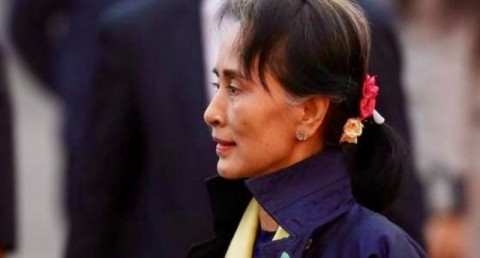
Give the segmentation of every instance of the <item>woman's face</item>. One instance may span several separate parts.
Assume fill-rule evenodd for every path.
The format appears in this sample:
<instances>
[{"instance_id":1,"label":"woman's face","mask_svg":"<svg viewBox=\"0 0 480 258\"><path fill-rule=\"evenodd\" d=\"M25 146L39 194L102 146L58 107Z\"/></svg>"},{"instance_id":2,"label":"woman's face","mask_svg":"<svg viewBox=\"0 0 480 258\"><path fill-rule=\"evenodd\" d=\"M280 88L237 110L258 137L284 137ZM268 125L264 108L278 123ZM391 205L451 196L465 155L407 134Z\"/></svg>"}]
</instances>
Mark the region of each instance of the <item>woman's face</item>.
<instances>
[{"instance_id":1,"label":"woman's face","mask_svg":"<svg viewBox=\"0 0 480 258\"><path fill-rule=\"evenodd\" d=\"M301 106L290 104L287 100L287 93L277 81L267 74L268 93L262 86L257 76L251 81L245 79L240 69L238 57L234 50L234 43L239 30L239 26L235 26L228 35L222 45L214 71L218 78L218 89L215 95L204 114L204 118L207 124L212 127L212 135L217 144L216 152L219 157L217 168L220 175L229 179L252 177L263 175L291 165L301 160L303 157L299 146L303 143L296 139L296 133L300 120Z\"/></svg>"}]
</instances>

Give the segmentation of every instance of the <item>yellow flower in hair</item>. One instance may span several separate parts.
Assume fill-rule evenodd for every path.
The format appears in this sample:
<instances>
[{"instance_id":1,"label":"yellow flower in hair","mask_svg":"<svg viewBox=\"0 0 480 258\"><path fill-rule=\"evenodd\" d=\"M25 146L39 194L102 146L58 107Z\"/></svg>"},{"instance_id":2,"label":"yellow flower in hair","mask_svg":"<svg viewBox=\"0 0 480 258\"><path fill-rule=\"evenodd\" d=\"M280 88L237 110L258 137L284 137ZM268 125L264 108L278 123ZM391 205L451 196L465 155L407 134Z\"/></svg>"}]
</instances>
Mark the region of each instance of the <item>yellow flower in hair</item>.
<instances>
[{"instance_id":1,"label":"yellow flower in hair","mask_svg":"<svg viewBox=\"0 0 480 258\"><path fill-rule=\"evenodd\" d=\"M346 143L344 142L351 143L355 143L355 145L358 141L358 137L362 135L363 129L363 125L360 119L361 118L352 118L348 119L344 126L342 136L340 140L340 143Z\"/></svg>"}]
</instances>

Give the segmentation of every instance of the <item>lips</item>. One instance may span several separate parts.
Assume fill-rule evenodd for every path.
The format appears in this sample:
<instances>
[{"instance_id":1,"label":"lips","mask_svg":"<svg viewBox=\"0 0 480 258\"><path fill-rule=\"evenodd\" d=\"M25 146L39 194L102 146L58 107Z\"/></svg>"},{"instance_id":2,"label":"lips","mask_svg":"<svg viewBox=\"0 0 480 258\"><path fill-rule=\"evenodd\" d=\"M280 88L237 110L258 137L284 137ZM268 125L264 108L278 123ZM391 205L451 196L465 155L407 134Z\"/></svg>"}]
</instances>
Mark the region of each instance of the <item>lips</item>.
<instances>
[{"instance_id":1,"label":"lips","mask_svg":"<svg viewBox=\"0 0 480 258\"><path fill-rule=\"evenodd\" d=\"M228 152L236 146L236 144L235 142L223 140L219 138L213 137L213 140L217 143L216 148L216 152L218 155L227 154L227 152Z\"/></svg>"}]
</instances>

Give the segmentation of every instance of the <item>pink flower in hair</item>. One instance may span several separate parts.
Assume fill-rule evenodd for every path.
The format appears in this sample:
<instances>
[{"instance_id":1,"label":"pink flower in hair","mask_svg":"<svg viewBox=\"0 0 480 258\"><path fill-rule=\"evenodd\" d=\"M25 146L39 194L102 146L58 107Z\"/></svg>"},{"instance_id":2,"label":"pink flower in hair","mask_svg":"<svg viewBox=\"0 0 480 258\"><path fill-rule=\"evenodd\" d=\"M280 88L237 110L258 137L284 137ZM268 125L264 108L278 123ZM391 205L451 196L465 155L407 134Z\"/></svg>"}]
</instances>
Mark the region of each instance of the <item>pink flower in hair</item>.
<instances>
[{"instance_id":1,"label":"pink flower in hair","mask_svg":"<svg viewBox=\"0 0 480 258\"><path fill-rule=\"evenodd\" d=\"M363 85L362 93L363 93L362 99L360 101L360 116L362 120L372 116L373 113L375 109L376 103L376 96L377 98L379 92L379 88L376 84L376 76L374 76L366 75Z\"/></svg>"}]
</instances>

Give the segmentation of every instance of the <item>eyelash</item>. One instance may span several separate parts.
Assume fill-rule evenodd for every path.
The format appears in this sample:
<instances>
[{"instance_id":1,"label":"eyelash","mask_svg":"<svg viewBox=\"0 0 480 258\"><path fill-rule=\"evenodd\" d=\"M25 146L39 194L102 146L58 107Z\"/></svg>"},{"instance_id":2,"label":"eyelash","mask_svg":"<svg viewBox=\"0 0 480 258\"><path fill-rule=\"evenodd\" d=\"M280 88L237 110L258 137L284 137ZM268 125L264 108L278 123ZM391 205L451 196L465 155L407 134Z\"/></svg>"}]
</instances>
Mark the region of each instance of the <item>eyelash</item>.
<instances>
[{"instance_id":1,"label":"eyelash","mask_svg":"<svg viewBox=\"0 0 480 258\"><path fill-rule=\"evenodd\" d=\"M226 88L229 95L237 95L239 90L238 88L231 85L228 85ZM212 83L213 87L215 87L216 91L218 91L220 87L219 83Z\"/></svg>"},{"instance_id":2,"label":"eyelash","mask_svg":"<svg viewBox=\"0 0 480 258\"><path fill-rule=\"evenodd\" d=\"M233 86L229 85L228 87L227 85L227 90L229 94L230 95L234 95L238 94L238 88L237 88Z\"/></svg>"},{"instance_id":3,"label":"eyelash","mask_svg":"<svg viewBox=\"0 0 480 258\"><path fill-rule=\"evenodd\" d=\"M215 87L215 88L218 92L219 87L219 83L212 83L213 87Z\"/></svg>"}]
</instances>

